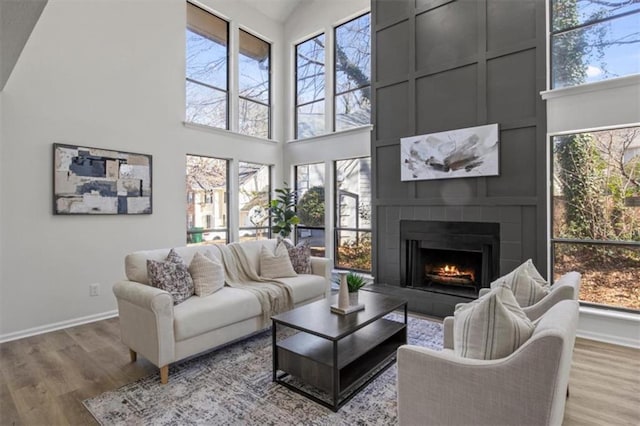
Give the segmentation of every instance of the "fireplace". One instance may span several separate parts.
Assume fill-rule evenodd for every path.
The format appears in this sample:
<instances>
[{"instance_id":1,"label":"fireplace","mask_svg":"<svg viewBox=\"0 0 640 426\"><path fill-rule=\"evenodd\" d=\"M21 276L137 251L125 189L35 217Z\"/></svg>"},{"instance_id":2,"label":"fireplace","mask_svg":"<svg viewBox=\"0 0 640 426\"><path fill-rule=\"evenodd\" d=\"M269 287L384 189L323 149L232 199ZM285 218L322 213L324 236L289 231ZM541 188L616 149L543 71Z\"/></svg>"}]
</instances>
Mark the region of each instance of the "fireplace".
<instances>
[{"instance_id":1,"label":"fireplace","mask_svg":"<svg viewBox=\"0 0 640 426\"><path fill-rule=\"evenodd\" d=\"M476 298L480 288L489 286L491 281L496 278L499 271L500 224L495 223L427 221L400 221L401 251L401 286L465 298Z\"/></svg>"}]
</instances>

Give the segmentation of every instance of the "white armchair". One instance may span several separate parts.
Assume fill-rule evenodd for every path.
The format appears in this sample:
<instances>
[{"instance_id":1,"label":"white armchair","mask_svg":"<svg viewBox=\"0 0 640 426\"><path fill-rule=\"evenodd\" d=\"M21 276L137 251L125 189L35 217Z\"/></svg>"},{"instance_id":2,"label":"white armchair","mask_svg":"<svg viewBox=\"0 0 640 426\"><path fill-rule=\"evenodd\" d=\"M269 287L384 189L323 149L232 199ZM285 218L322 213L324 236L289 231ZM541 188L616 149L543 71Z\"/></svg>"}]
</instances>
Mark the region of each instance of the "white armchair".
<instances>
[{"instance_id":1,"label":"white armchair","mask_svg":"<svg viewBox=\"0 0 640 426\"><path fill-rule=\"evenodd\" d=\"M480 360L457 357L452 350L452 332L453 318L445 320L445 349L441 352L410 345L401 346L398 350L397 371L399 425L560 425L563 419L567 388L578 319L578 301L566 300L557 303L541 317L531 338L509 356L499 360Z\"/></svg>"}]
</instances>

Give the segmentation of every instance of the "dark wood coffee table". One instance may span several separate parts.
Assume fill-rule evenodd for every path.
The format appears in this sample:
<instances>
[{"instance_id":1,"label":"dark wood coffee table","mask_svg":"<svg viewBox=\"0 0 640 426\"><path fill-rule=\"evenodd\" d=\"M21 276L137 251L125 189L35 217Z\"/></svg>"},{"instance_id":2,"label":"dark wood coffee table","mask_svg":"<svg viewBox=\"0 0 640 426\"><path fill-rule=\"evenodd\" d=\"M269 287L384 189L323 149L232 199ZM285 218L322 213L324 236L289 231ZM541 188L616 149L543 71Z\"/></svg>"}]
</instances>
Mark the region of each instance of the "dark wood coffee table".
<instances>
[{"instance_id":1,"label":"dark wood coffee table","mask_svg":"<svg viewBox=\"0 0 640 426\"><path fill-rule=\"evenodd\" d=\"M362 291L358 293L360 302L365 304L364 310L345 315L330 312L330 305L337 302L337 295L272 317L273 381L307 397L335 411L395 362L397 348L407 342L407 301L377 293ZM315 387L330 396L330 401L324 400L290 381L284 381L289 376L294 376L298 382ZM300 331L290 337L278 341L278 326L284 326ZM382 317L400 308L404 308L404 322L393 321Z\"/></svg>"}]
</instances>

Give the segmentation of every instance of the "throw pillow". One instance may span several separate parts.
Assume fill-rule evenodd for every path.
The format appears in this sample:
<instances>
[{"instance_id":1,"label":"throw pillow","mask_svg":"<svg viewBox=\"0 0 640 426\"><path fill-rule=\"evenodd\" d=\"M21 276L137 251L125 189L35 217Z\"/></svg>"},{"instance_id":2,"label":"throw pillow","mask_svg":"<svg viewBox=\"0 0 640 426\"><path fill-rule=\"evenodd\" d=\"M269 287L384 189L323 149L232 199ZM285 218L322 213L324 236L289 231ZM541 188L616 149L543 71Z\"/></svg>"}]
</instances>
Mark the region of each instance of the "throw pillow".
<instances>
[{"instance_id":1,"label":"throw pillow","mask_svg":"<svg viewBox=\"0 0 640 426\"><path fill-rule=\"evenodd\" d=\"M539 273L535 267L531 259L529 259L510 273L498 279L491 283L491 289L501 285L506 285L511 289L517 301L521 307L527 307L536 303L546 296L550 290L550 286Z\"/></svg>"},{"instance_id":2,"label":"throw pillow","mask_svg":"<svg viewBox=\"0 0 640 426\"><path fill-rule=\"evenodd\" d=\"M312 274L311 261L311 255L310 244L308 240L303 241L294 246L293 243L286 239L278 240L278 244L284 244L288 252L289 258L296 273L301 274Z\"/></svg>"},{"instance_id":3,"label":"throw pillow","mask_svg":"<svg viewBox=\"0 0 640 426\"><path fill-rule=\"evenodd\" d=\"M179 304L194 294L194 286L193 281L186 265L180 256L176 253L174 249L171 249L165 261L161 261L147 260L147 271L151 285L169 292L172 296L174 301L174 305Z\"/></svg>"},{"instance_id":4,"label":"throw pillow","mask_svg":"<svg viewBox=\"0 0 640 426\"><path fill-rule=\"evenodd\" d=\"M267 278L280 278L296 276L298 275L295 271L289 258L288 252L284 245L285 244L277 244L273 254L264 244L261 248L260 257L260 276Z\"/></svg>"},{"instance_id":5,"label":"throw pillow","mask_svg":"<svg viewBox=\"0 0 640 426\"><path fill-rule=\"evenodd\" d=\"M204 297L210 295L219 290L223 287L225 282L224 267L217 259L203 255L197 252L194 256L188 270L193 280L195 294L200 297Z\"/></svg>"},{"instance_id":6,"label":"throw pillow","mask_svg":"<svg viewBox=\"0 0 640 426\"><path fill-rule=\"evenodd\" d=\"M512 353L526 341L532 334L535 327L519 306L511 290L505 286L497 286L493 291L483 297L465 305L456 310L454 314L454 353L461 357L487 360L504 358Z\"/></svg>"}]
</instances>

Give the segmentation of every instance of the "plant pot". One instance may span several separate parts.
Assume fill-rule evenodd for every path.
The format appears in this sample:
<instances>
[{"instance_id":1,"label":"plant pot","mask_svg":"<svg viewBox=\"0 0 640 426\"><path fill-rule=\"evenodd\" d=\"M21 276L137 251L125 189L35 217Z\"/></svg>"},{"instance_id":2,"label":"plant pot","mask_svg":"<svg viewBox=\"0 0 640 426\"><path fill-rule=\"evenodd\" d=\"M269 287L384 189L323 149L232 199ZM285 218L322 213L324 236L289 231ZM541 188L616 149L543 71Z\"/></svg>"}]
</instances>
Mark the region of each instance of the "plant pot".
<instances>
[{"instance_id":1,"label":"plant pot","mask_svg":"<svg viewBox=\"0 0 640 426\"><path fill-rule=\"evenodd\" d=\"M357 290L356 292L350 292L349 295L349 305L352 306L358 305L359 301L358 294Z\"/></svg>"}]
</instances>

